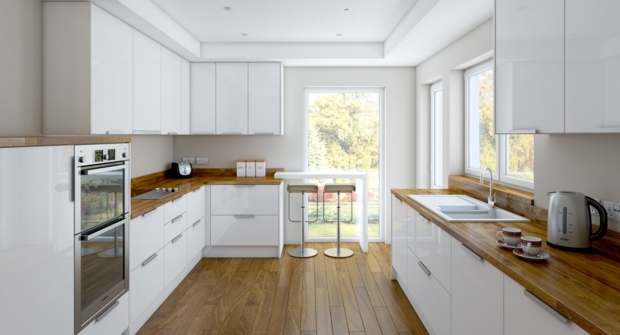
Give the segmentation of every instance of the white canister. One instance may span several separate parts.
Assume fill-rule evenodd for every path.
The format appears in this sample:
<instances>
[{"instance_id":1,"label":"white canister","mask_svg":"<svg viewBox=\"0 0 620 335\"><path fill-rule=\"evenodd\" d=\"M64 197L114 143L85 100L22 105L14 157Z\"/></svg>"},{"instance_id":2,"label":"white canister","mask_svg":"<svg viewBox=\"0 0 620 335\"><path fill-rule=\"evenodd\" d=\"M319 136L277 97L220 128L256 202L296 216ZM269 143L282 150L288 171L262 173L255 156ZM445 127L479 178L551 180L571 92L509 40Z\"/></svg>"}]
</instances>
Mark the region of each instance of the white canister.
<instances>
[{"instance_id":1,"label":"white canister","mask_svg":"<svg viewBox=\"0 0 620 335\"><path fill-rule=\"evenodd\" d=\"M266 161L261 159L262 160L256 160L256 164L255 169L256 173L256 177L265 177L266 175Z\"/></svg>"},{"instance_id":2,"label":"white canister","mask_svg":"<svg viewBox=\"0 0 620 335\"><path fill-rule=\"evenodd\" d=\"M246 177L256 177L256 165L255 160L246 160Z\"/></svg>"},{"instance_id":3,"label":"white canister","mask_svg":"<svg viewBox=\"0 0 620 335\"><path fill-rule=\"evenodd\" d=\"M246 177L246 161L244 160L239 160L237 161L236 170L236 176L239 177Z\"/></svg>"}]
</instances>

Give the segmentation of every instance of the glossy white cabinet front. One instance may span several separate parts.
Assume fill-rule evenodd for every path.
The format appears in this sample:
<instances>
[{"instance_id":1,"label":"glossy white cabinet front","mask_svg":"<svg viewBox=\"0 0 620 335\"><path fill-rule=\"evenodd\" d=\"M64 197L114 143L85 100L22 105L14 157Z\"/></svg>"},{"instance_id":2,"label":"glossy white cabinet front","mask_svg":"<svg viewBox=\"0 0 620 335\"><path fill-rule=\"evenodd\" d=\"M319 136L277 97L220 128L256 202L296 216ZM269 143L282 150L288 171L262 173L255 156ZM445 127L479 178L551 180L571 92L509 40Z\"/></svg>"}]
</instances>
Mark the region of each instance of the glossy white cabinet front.
<instances>
[{"instance_id":1,"label":"glossy white cabinet front","mask_svg":"<svg viewBox=\"0 0 620 335\"><path fill-rule=\"evenodd\" d=\"M118 304L108 311L105 316L94 321L78 334L81 335L121 335L129 326L129 294L125 293L118 301Z\"/></svg>"},{"instance_id":2,"label":"glossy white cabinet front","mask_svg":"<svg viewBox=\"0 0 620 335\"><path fill-rule=\"evenodd\" d=\"M194 224L198 219L204 218L205 214L205 191L206 187L203 187L196 189L191 192L187 194L187 199L188 203L187 208L188 222L188 226Z\"/></svg>"},{"instance_id":3,"label":"glossy white cabinet front","mask_svg":"<svg viewBox=\"0 0 620 335\"><path fill-rule=\"evenodd\" d=\"M206 244L205 225L206 227L205 219L201 218L195 222L187 229L188 241L188 260L190 260L197 255L202 253L202 251Z\"/></svg>"},{"instance_id":4,"label":"glossy white cabinet front","mask_svg":"<svg viewBox=\"0 0 620 335\"><path fill-rule=\"evenodd\" d=\"M191 113L191 77L190 62L184 59L181 59L181 117L182 121L181 130L181 134L190 134L191 121L190 117Z\"/></svg>"},{"instance_id":5,"label":"glossy white cabinet front","mask_svg":"<svg viewBox=\"0 0 620 335\"><path fill-rule=\"evenodd\" d=\"M263 185L211 185L211 215L240 215L244 214L257 215L279 215L279 189L277 186Z\"/></svg>"},{"instance_id":6,"label":"glossy white cabinet front","mask_svg":"<svg viewBox=\"0 0 620 335\"><path fill-rule=\"evenodd\" d=\"M140 315L155 299L164 289L164 249L160 249L159 251L151 256L135 269L131 271L130 278L130 317L132 322L137 319Z\"/></svg>"},{"instance_id":7,"label":"glossy white cabinet front","mask_svg":"<svg viewBox=\"0 0 620 335\"><path fill-rule=\"evenodd\" d=\"M231 135L240 134L248 134L248 63L216 63L216 130L217 134Z\"/></svg>"},{"instance_id":8,"label":"glossy white cabinet front","mask_svg":"<svg viewBox=\"0 0 620 335\"><path fill-rule=\"evenodd\" d=\"M399 199L392 195L392 254L391 252L392 260L392 270L395 270L398 275L404 278L407 276L407 256L408 248L407 244L408 228L408 212L409 206ZM393 273L391 278L396 279L396 275Z\"/></svg>"},{"instance_id":9,"label":"glossy white cabinet front","mask_svg":"<svg viewBox=\"0 0 620 335\"><path fill-rule=\"evenodd\" d=\"M73 146L43 146L22 148L4 148L0 149L0 234L0 334L50 334L51 329L56 334L74 334L74 207L72 187L73 168Z\"/></svg>"},{"instance_id":10,"label":"glossy white cabinet front","mask_svg":"<svg viewBox=\"0 0 620 335\"><path fill-rule=\"evenodd\" d=\"M161 47L161 130L162 134L182 134L182 70L181 57L164 47Z\"/></svg>"},{"instance_id":11,"label":"glossy white cabinet front","mask_svg":"<svg viewBox=\"0 0 620 335\"><path fill-rule=\"evenodd\" d=\"M133 125L134 133L150 133L157 134L161 133L161 45L134 29L133 48L134 57L133 94L134 98L133 105Z\"/></svg>"},{"instance_id":12,"label":"glossy white cabinet front","mask_svg":"<svg viewBox=\"0 0 620 335\"><path fill-rule=\"evenodd\" d=\"M248 75L249 113L249 134L278 135L283 134L282 107L282 75L281 71L282 67L281 63L249 63Z\"/></svg>"},{"instance_id":13,"label":"glossy white cabinet front","mask_svg":"<svg viewBox=\"0 0 620 335\"><path fill-rule=\"evenodd\" d=\"M216 246L269 246L278 244L279 220L278 216L273 215L269 216L245 215L237 216L211 216L211 245Z\"/></svg>"},{"instance_id":14,"label":"glossy white cabinet front","mask_svg":"<svg viewBox=\"0 0 620 335\"><path fill-rule=\"evenodd\" d=\"M133 270L149 257L155 253L164 246L164 212L163 207L159 207L136 218L132 219L129 226L131 242L130 245L130 269Z\"/></svg>"},{"instance_id":15,"label":"glossy white cabinet front","mask_svg":"<svg viewBox=\"0 0 620 335\"><path fill-rule=\"evenodd\" d=\"M190 134L215 134L216 126L216 74L215 76L216 67L215 63L191 63L191 106L190 110L191 116Z\"/></svg>"},{"instance_id":16,"label":"glossy white cabinet front","mask_svg":"<svg viewBox=\"0 0 620 335\"><path fill-rule=\"evenodd\" d=\"M451 290L451 236L445 231L420 214L416 212L416 237L414 254L441 284L449 294Z\"/></svg>"},{"instance_id":17,"label":"glossy white cabinet front","mask_svg":"<svg viewBox=\"0 0 620 335\"><path fill-rule=\"evenodd\" d=\"M169 286L172 281L185 267L187 263L187 233L184 231L169 241L164 248L165 264L165 272L164 276L165 280L165 286Z\"/></svg>"}]
</instances>

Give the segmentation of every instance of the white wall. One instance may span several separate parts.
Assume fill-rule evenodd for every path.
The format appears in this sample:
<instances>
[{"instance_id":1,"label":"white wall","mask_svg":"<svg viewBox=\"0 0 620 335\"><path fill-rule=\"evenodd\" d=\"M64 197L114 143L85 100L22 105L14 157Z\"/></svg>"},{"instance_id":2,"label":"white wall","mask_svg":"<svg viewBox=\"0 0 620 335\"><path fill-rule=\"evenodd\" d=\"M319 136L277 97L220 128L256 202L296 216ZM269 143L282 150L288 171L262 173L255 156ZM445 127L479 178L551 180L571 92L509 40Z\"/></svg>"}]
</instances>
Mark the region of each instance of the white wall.
<instances>
[{"instance_id":1,"label":"white wall","mask_svg":"<svg viewBox=\"0 0 620 335\"><path fill-rule=\"evenodd\" d=\"M268 168L283 168L288 171L305 171L304 147L305 143L304 124L305 120L304 87L338 86L349 87L385 87L386 139L386 191L384 197L386 216L386 227L390 227L390 188L414 188L414 174L411 170L415 164L415 113L415 69L408 67L380 68L357 68L327 67L323 68L285 67L284 72L284 136L175 136L174 147L174 158L179 161L183 157L206 157L210 159L208 168L234 168L237 159L260 158L266 159ZM291 223L285 220L285 243L290 244L299 243L300 232L298 223Z\"/></svg>"},{"instance_id":2,"label":"white wall","mask_svg":"<svg viewBox=\"0 0 620 335\"><path fill-rule=\"evenodd\" d=\"M416 112L417 116L416 139L416 187L421 188L430 188L430 84L441 80L443 84L444 148L444 184L447 188L447 177L451 174L464 174L464 128L463 124L464 106L464 89L463 70L492 57L493 43L493 23L491 19L472 30L459 39L419 65L416 69L416 93L417 101Z\"/></svg>"},{"instance_id":3,"label":"white wall","mask_svg":"<svg viewBox=\"0 0 620 335\"><path fill-rule=\"evenodd\" d=\"M173 136L151 135L138 135L132 136L131 151L131 175L133 178L170 169L170 163L173 162L173 146L174 140Z\"/></svg>"},{"instance_id":4,"label":"white wall","mask_svg":"<svg viewBox=\"0 0 620 335\"><path fill-rule=\"evenodd\" d=\"M43 86L43 5L41 0L2 0L0 15L0 40L2 44L0 55L0 136L11 136L38 135L42 134Z\"/></svg>"}]
</instances>

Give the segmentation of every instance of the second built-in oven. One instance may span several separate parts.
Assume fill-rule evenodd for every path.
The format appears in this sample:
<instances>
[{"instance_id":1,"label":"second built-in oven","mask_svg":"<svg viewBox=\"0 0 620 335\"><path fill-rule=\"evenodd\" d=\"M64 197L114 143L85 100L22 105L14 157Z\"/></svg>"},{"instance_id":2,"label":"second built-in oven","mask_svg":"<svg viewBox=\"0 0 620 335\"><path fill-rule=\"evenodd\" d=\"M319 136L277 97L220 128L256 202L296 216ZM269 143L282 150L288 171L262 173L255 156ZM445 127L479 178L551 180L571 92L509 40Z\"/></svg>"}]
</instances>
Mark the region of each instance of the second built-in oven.
<instances>
[{"instance_id":1,"label":"second built-in oven","mask_svg":"<svg viewBox=\"0 0 620 335\"><path fill-rule=\"evenodd\" d=\"M75 254L75 334L77 334L89 324L102 319L118 304L117 300L129 289L128 242L128 231L130 200L129 143L81 145L75 146L75 236L74 240Z\"/></svg>"}]
</instances>

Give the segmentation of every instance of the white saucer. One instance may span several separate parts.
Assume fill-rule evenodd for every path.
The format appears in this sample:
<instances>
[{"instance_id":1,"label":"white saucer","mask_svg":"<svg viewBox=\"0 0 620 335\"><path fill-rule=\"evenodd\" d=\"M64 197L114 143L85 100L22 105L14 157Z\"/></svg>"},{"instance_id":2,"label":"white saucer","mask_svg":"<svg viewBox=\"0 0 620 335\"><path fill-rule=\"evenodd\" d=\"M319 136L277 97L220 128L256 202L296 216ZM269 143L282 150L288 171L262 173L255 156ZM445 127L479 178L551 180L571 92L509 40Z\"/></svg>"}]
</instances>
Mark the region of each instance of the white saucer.
<instances>
[{"instance_id":1,"label":"white saucer","mask_svg":"<svg viewBox=\"0 0 620 335\"><path fill-rule=\"evenodd\" d=\"M496 240L496 243L500 246L509 249L514 249L519 248L519 245L512 245L508 244L502 240Z\"/></svg>"},{"instance_id":2,"label":"white saucer","mask_svg":"<svg viewBox=\"0 0 620 335\"><path fill-rule=\"evenodd\" d=\"M513 250L513 253L519 257L524 259L529 260L535 261L548 259L551 256L547 253L543 252L539 252L536 256L533 256L526 254L520 247Z\"/></svg>"}]
</instances>

